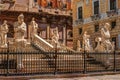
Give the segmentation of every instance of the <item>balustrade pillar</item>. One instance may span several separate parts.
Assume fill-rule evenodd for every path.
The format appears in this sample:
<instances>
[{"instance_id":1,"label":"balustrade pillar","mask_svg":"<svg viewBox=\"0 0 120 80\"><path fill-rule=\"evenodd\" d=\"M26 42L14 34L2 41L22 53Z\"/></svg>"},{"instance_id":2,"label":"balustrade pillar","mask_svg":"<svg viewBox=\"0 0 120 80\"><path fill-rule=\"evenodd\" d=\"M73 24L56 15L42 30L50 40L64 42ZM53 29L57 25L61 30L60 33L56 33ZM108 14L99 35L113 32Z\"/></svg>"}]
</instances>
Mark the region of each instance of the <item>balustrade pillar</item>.
<instances>
[{"instance_id":1,"label":"balustrade pillar","mask_svg":"<svg viewBox=\"0 0 120 80\"><path fill-rule=\"evenodd\" d=\"M50 38L50 25L48 25L47 28L47 40L51 39Z\"/></svg>"},{"instance_id":2,"label":"balustrade pillar","mask_svg":"<svg viewBox=\"0 0 120 80\"><path fill-rule=\"evenodd\" d=\"M30 40L31 36L30 32L31 28L30 30L31 26L29 24L28 27L28 39L30 42L31 38Z\"/></svg>"},{"instance_id":3,"label":"balustrade pillar","mask_svg":"<svg viewBox=\"0 0 120 80\"><path fill-rule=\"evenodd\" d=\"M66 24L63 28L63 45L66 45Z\"/></svg>"}]
</instances>

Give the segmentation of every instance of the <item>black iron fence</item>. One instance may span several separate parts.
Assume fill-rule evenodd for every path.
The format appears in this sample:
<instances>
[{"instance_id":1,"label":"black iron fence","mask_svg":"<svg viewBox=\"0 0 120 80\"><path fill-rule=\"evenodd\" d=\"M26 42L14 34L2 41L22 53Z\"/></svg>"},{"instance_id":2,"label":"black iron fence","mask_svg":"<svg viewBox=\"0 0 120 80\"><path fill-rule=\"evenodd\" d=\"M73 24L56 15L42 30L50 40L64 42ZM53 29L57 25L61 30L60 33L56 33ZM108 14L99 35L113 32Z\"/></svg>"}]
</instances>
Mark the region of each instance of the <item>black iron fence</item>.
<instances>
[{"instance_id":1,"label":"black iron fence","mask_svg":"<svg viewBox=\"0 0 120 80\"><path fill-rule=\"evenodd\" d=\"M81 73L81 74L93 72L111 71L114 72L112 71L116 72L120 70L120 53L115 52L111 53L89 53L83 52L85 53L73 52L40 52L36 51L32 52L23 52L5 51L1 51L0 54L0 75L24 75L41 74L51 74L74 73Z\"/></svg>"}]
</instances>

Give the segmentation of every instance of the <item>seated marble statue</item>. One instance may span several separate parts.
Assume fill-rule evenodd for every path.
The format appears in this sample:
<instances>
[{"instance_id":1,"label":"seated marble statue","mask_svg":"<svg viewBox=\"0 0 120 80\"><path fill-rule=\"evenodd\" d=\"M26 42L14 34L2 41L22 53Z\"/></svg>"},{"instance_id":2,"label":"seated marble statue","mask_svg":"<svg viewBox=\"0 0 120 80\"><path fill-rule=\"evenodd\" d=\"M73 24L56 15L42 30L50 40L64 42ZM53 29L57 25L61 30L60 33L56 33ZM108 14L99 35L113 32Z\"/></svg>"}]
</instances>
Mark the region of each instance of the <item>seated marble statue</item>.
<instances>
[{"instance_id":1,"label":"seated marble statue","mask_svg":"<svg viewBox=\"0 0 120 80\"><path fill-rule=\"evenodd\" d=\"M102 37L101 45L104 49L105 52L110 52L111 51L113 46L112 45L110 41L110 31L109 33L110 24L109 23L105 23L105 26L101 28L101 37L102 35L101 39Z\"/></svg>"},{"instance_id":2,"label":"seated marble statue","mask_svg":"<svg viewBox=\"0 0 120 80\"><path fill-rule=\"evenodd\" d=\"M0 31L1 43L0 42L1 46L2 47L7 47L7 34L9 29L8 28L7 21L5 19L3 23L0 27Z\"/></svg>"},{"instance_id":3,"label":"seated marble statue","mask_svg":"<svg viewBox=\"0 0 120 80\"><path fill-rule=\"evenodd\" d=\"M110 52L114 50L114 46L110 41L110 31L109 33L110 24L108 23L104 23L106 24L102 27L100 31L101 31L101 37L97 38L99 37L96 38L97 46L95 49L95 51L100 52Z\"/></svg>"},{"instance_id":4,"label":"seated marble statue","mask_svg":"<svg viewBox=\"0 0 120 80\"><path fill-rule=\"evenodd\" d=\"M87 34L86 30L83 35L83 49L88 52L90 52L92 49L90 45L90 39L89 41L90 35L87 35Z\"/></svg>"},{"instance_id":5,"label":"seated marble statue","mask_svg":"<svg viewBox=\"0 0 120 80\"><path fill-rule=\"evenodd\" d=\"M37 29L38 31L38 25L35 21L35 18L32 18L32 20L30 24L30 37L32 41L33 39L35 34L38 34Z\"/></svg>"}]
</instances>

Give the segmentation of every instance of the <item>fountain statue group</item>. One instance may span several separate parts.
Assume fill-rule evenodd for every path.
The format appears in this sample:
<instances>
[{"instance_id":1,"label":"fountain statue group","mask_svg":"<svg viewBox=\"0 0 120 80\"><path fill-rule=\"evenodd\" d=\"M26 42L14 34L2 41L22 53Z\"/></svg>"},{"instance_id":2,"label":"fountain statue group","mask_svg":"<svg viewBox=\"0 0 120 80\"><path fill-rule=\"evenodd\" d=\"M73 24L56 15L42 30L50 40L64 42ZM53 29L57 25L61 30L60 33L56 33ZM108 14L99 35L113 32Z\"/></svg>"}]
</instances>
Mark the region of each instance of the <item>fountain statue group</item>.
<instances>
[{"instance_id":1,"label":"fountain statue group","mask_svg":"<svg viewBox=\"0 0 120 80\"><path fill-rule=\"evenodd\" d=\"M93 51L98 52L109 52L114 51L114 41L112 44L110 41L110 34L109 29L110 25L109 23L105 23L105 25L100 29L101 35L101 37L96 37L95 41L97 42L97 45L95 49L93 49L90 43L90 35L87 34L87 31L84 32L83 37L83 42L82 40L83 45L81 47L80 42L78 39L77 44L77 51L78 51L95 52ZM14 23L14 42L16 50L20 52L25 48L28 42L25 38L26 33L27 31L27 27L25 22L24 21L24 16L25 15L21 14L18 16L18 20ZM7 34L9 30L8 27L7 22L5 19L2 25L0 25L0 48L7 48ZM37 33L38 28L38 24L35 22L35 18L32 18L32 20L30 24L30 31L29 29L30 36L30 40L33 41L34 41L34 35L38 34ZM51 38L52 39L52 43L56 44L54 46L55 48L57 43L57 46L60 46L59 41L59 35L57 27L56 30L53 31ZM22 60L22 56L20 53L17 57L17 68L19 69L23 68Z\"/></svg>"},{"instance_id":2,"label":"fountain statue group","mask_svg":"<svg viewBox=\"0 0 120 80\"><path fill-rule=\"evenodd\" d=\"M109 23L105 23L105 25L100 29L101 35L101 37L96 37L95 40L97 43L97 45L95 49L93 49L90 43L90 35L87 34L87 32L86 30L83 34L83 38L82 45L81 47L80 42L78 39L77 44L77 51L82 51L91 52L95 51L96 52L109 52L114 51L114 42L111 43L110 40L110 34L109 29L110 25ZM14 24L14 29L15 35L14 33L14 38L16 49L18 48L18 51L25 47L27 42L25 38L26 32L27 30L26 29L27 27L25 22L24 21L24 15L22 14L21 13L18 17L18 22L17 20ZM7 22L5 19L3 23L0 27L0 47L5 48L7 47L7 34L9 30L8 27ZM39 25L35 22L35 18L32 18L32 20L30 24L30 32L29 30L30 36L30 40L33 41L34 39L34 35L37 34L38 26ZM52 43L57 44L59 44L59 36L57 28L56 30L54 30L51 37L52 41Z\"/></svg>"},{"instance_id":3,"label":"fountain statue group","mask_svg":"<svg viewBox=\"0 0 120 80\"><path fill-rule=\"evenodd\" d=\"M14 23L14 42L13 42L16 49L16 51L21 52L26 46L28 42L27 41L25 38L26 33L27 31L27 27L25 22L24 21L24 16L25 15L21 14L18 16L18 20ZM8 42L7 39L7 34L9 30L8 27L7 22L5 19L3 23L0 27L0 48L7 48L8 47L7 42ZM34 34L38 34L37 33L38 24L36 23L34 18L32 18L32 20L30 24L31 26L31 35L30 33L31 37L31 41L32 41L34 37L33 38ZM20 53L17 57L17 67L18 69L22 69L23 67L22 60L22 56Z\"/></svg>"},{"instance_id":4,"label":"fountain statue group","mask_svg":"<svg viewBox=\"0 0 120 80\"><path fill-rule=\"evenodd\" d=\"M83 42L82 40L83 46L80 45L80 41L78 39L77 44L77 51L81 51L92 52L109 52L107 53L114 51L115 45L113 41L111 44L110 39L110 30L109 32L110 24L109 23L105 23L105 24L100 30L101 37L96 37L95 40L97 43L97 45L95 49L93 49L90 43L90 35L87 34L87 31L84 32L83 37Z\"/></svg>"},{"instance_id":5,"label":"fountain statue group","mask_svg":"<svg viewBox=\"0 0 120 80\"><path fill-rule=\"evenodd\" d=\"M25 46L27 42L25 38L25 37L27 30L26 31L27 28L26 23L24 21L24 15L22 14L21 13L18 17L18 22L17 20L14 24L14 40L16 48L20 48L18 49L19 51L21 46L21 48L25 47ZM9 30L8 25L6 20L5 19L2 25L0 25L0 47L3 48L7 48L7 34ZM35 21L35 18L32 18L32 20L30 24L31 25L30 28L30 37L32 41L34 37L32 36L35 34L37 34L38 25Z\"/></svg>"}]
</instances>

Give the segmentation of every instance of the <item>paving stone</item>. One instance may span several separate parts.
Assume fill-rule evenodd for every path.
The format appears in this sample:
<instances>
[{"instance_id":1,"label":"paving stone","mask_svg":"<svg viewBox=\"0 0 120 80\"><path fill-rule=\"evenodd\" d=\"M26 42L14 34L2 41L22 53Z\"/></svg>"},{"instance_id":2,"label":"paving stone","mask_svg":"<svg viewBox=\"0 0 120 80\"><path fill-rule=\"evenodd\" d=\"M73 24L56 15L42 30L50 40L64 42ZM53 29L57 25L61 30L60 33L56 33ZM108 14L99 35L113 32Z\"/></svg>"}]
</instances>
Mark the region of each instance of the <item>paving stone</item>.
<instances>
[{"instance_id":1,"label":"paving stone","mask_svg":"<svg viewBox=\"0 0 120 80\"><path fill-rule=\"evenodd\" d=\"M105 75L101 76L95 76L85 77L71 78L63 78L49 79L30 79L33 80L120 80L120 75Z\"/></svg>"}]
</instances>

